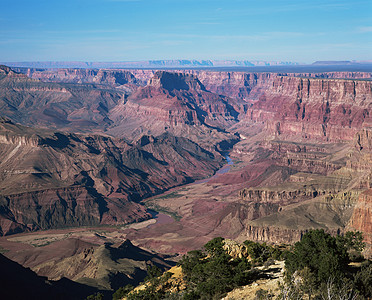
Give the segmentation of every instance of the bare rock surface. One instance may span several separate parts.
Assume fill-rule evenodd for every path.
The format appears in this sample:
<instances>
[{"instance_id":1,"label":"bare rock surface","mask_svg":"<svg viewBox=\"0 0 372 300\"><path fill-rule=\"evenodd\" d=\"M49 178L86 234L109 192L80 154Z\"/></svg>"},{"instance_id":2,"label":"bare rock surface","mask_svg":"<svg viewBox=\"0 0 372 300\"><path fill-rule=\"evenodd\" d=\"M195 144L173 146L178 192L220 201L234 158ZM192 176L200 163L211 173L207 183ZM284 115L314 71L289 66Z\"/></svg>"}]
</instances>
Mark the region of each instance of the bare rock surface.
<instances>
[{"instance_id":1,"label":"bare rock surface","mask_svg":"<svg viewBox=\"0 0 372 300\"><path fill-rule=\"evenodd\" d=\"M367 244L367 250L370 254L372 245L372 189L368 189L360 195L353 211L350 222L350 229L359 231L363 232L364 236L364 240Z\"/></svg>"}]
</instances>

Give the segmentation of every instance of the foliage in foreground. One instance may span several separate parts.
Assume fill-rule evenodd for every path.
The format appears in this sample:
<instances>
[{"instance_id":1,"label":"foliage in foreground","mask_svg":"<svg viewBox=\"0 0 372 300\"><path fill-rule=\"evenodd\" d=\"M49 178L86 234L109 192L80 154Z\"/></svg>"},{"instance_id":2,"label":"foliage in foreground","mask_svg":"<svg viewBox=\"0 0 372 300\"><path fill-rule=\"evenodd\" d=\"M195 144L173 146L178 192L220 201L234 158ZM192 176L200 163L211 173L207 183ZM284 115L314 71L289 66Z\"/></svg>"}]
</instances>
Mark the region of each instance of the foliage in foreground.
<instances>
[{"instance_id":1,"label":"foliage in foreground","mask_svg":"<svg viewBox=\"0 0 372 300\"><path fill-rule=\"evenodd\" d=\"M303 236L302 240L294 245L293 250L287 253L285 261L286 275L286 283L282 288L281 299L302 299L306 294L309 299L367 299L372 297L372 265L370 261L366 261L360 268L350 267L351 258L355 257L355 253L359 253L358 257L361 257L360 251L363 251L363 238L360 232L349 232L342 236L334 237L322 230L311 230Z\"/></svg>"},{"instance_id":2,"label":"foliage in foreground","mask_svg":"<svg viewBox=\"0 0 372 300\"><path fill-rule=\"evenodd\" d=\"M223 248L223 238L216 238L204 245L205 251L193 251L188 253L180 262L185 279L188 284L188 288L185 294L185 299L209 299L221 296L236 287L248 284L257 277L257 273L251 268L252 266L246 257L233 259Z\"/></svg>"},{"instance_id":3,"label":"foliage in foreground","mask_svg":"<svg viewBox=\"0 0 372 300\"><path fill-rule=\"evenodd\" d=\"M279 248L248 241L245 244L249 257L235 258L231 257L223 248L224 242L223 238L219 237L213 239L204 245L204 250L199 250L191 251L180 260L179 264L182 268L183 278L186 284L186 288L177 292L170 293L168 280L171 275L158 277L156 271L152 269L148 270L149 275L146 289L135 291L130 293L126 292L128 300L141 299L218 299L236 287L247 285L257 279L261 276L260 272L254 268L254 265L265 263L268 259L277 258L281 253ZM117 294L123 297L123 292L128 290L123 288Z\"/></svg>"},{"instance_id":4,"label":"foliage in foreground","mask_svg":"<svg viewBox=\"0 0 372 300\"><path fill-rule=\"evenodd\" d=\"M223 248L224 242L223 238L216 238L205 244L203 250L191 251L180 260L179 264L182 268L183 278L186 288L170 292L171 284L168 279L173 275L168 272L159 277L160 271L155 267L149 268L146 286L143 290L130 292L133 287L125 287L118 290L114 295L115 300L126 296L128 300L147 299L187 299L219 299L227 293L237 287L247 285L260 278L263 274L253 266L269 264L271 260L285 258L286 274L285 282L280 286L280 295L275 299L322 299L326 300L339 299L345 300L352 299L367 299L372 298L372 262L367 260L361 262L361 252L364 245L362 235L358 232L350 232L342 236L334 237L322 230L311 230L303 236L302 240L294 245L291 250L283 252L281 247L247 241L244 243L247 257L237 258L231 257ZM259 290L256 294L256 299L274 299L274 296L267 291ZM350 262L356 258L359 262L359 267L351 267Z\"/></svg>"}]
</instances>

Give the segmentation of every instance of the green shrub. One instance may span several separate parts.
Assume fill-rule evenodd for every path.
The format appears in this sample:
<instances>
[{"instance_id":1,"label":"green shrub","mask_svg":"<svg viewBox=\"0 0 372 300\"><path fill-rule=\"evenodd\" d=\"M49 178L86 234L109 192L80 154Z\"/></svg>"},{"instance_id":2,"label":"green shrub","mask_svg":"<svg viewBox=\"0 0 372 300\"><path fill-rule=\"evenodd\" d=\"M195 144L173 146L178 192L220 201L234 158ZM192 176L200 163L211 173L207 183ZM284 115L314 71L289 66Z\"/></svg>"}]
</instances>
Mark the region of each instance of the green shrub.
<instances>
[{"instance_id":1,"label":"green shrub","mask_svg":"<svg viewBox=\"0 0 372 300\"><path fill-rule=\"evenodd\" d=\"M371 299L372 297L372 264L369 260L366 264L362 265L361 269L355 274L354 279L354 287L359 294L361 296L365 298L366 299Z\"/></svg>"},{"instance_id":2,"label":"green shrub","mask_svg":"<svg viewBox=\"0 0 372 300\"><path fill-rule=\"evenodd\" d=\"M330 277L334 278L338 283L343 277L343 272L347 267L349 261L346 247L342 244L337 242L337 239L329 234L325 233L324 230L311 230L303 236L302 240L295 244L293 252L287 254L285 265L287 271L289 275L292 275L295 271L307 268L315 275L316 283L326 282Z\"/></svg>"},{"instance_id":3,"label":"green shrub","mask_svg":"<svg viewBox=\"0 0 372 300\"><path fill-rule=\"evenodd\" d=\"M99 293L96 293L87 297L86 300L103 300L104 295L102 293L98 292Z\"/></svg>"},{"instance_id":4,"label":"green shrub","mask_svg":"<svg viewBox=\"0 0 372 300\"><path fill-rule=\"evenodd\" d=\"M251 263L245 258L233 259L223 248L223 238L215 238L204 245L205 253L198 251L192 251L183 257L179 264L182 268L188 288L183 299L210 299L221 296L235 287L248 284L252 277L251 268Z\"/></svg>"},{"instance_id":5,"label":"green shrub","mask_svg":"<svg viewBox=\"0 0 372 300\"><path fill-rule=\"evenodd\" d=\"M155 265L151 265L147 267L147 276L145 277L145 281L151 280L158 277L162 275L163 272L156 266Z\"/></svg>"},{"instance_id":6,"label":"green shrub","mask_svg":"<svg viewBox=\"0 0 372 300\"><path fill-rule=\"evenodd\" d=\"M113 300L119 300L123 298L125 296L131 291L132 291L134 287L131 285L129 284L123 287L120 287L113 295Z\"/></svg>"},{"instance_id":7,"label":"green shrub","mask_svg":"<svg viewBox=\"0 0 372 300\"><path fill-rule=\"evenodd\" d=\"M363 238L360 232L348 232L343 236L334 237L322 230L311 230L303 236L302 240L294 245L293 250L285 253L285 264L287 277L285 287L287 290L296 291L296 295L307 295L311 298L354 299L367 299L372 297L372 266L362 264L362 266L357 272L355 268L349 266L350 259L357 260L363 259L360 253L364 246ZM296 279L300 278L299 284L295 285L293 283Z\"/></svg>"},{"instance_id":8,"label":"green shrub","mask_svg":"<svg viewBox=\"0 0 372 300\"><path fill-rule=\"evenodd\" d=\"M248 254L254 263L257 263L262 265L264 263L269 259L273 259L277 260L282 258L281 257L283 252L279 247L280 246L271 246L264 243L261 244L259 243L247 240L247 241L243 242L247 249Z\"/></svg>"}]
</instances>

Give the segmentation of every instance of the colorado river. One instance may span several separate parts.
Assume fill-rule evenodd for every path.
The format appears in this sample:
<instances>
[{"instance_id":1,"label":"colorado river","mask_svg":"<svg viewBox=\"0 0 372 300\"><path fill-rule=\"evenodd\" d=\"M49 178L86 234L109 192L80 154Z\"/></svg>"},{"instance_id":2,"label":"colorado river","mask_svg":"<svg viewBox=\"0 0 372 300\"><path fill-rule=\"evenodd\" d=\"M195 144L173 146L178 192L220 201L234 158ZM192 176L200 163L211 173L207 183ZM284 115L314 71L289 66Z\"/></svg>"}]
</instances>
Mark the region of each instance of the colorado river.
<instances>
[{"instance_id":1,"label":"colorado river","mask_svg":"<svg viewBox=\"0 0 372 300\"><path fill-rule=\"evenodd\" d=\"M156 223L152 224L151 224L147 227L150 227L156 225L172 223L174 222L174 219L170 216L166 214L158 212L154 210L150 209L148 209L147 212L149 212L156 221Z\"/></svg>"},{"instance_id":2,"label":"colorado river","mask_svg":"<svg viewBox=\"0 0 372 300\"><path fill-rule=\"evenodd\" d=\"M199 184L208 182L213 179L217 177L222 174L224 174L230 171L231 167L233 164L233 160L227 155L224 156L227 162L227 164L222 167L217 171L216 172L212 177L196 181L192 184Z\"/></svg>"},{"instance_id":3,"label":"colorado river","mask_svg":"<svg viewBox=\"0 0 372 300\"><path fill-rule=\"evenodd\" d=\"M219 169L214 175L208 178L196 181L189 184L192 185L206 183L222 174L224 174L230 171L231 167L233 164L233 160L227 155L224 156L227 162L224 166ZM151 214L156 221L156 223L150 225L147 227L151 227L156 225L172 223L174 222L174 219L170 216L166 214L150 209L146 210Z\"/></svg>"}]
</instances>

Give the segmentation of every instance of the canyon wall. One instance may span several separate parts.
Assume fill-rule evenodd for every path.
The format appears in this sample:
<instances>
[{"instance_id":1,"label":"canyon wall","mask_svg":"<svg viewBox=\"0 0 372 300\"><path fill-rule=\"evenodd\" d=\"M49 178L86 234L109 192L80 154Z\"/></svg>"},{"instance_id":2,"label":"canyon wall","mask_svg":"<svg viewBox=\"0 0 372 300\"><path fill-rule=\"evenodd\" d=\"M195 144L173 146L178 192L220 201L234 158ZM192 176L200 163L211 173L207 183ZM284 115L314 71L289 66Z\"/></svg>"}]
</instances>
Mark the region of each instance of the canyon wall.
<instances>
[{"instance_id":1,"label":"canyon wall","mask_svg":"<svg viewBox=\"0 0 372 300\"><path fill-rule=\"evenodd\" d=\"M23 71L28 77L46 82L74 83L90 83L103 84L111 86L116 86L123 85L129 83L137 84L137 80L134 76L130 71L122 70L119 71L115 70L93 69L64 69L48 70L28 69Z\"/></svg>"},{"instance_id":2,"label":"canyon wall","mask_svg":"<svg viewBox=\"0 0 372 300\"><path fill-rule=\"evenodd\" d=\"M304 138L309 138L327 141L347 141L352 140L356 133L362 128L372 126L372 81L366 79L371 79L371 73L363 72L298 73L264 73L224 72L200 70L175 70L171 72L188 74L196 77L206 90L232 98L242 100L239 108L235 108L240 114L238 118L252 122L264 122L268 131L274 135L294 135ZM54 71L28 69L26 73L32 78L41 79L45 81L82 82L96 83L116 88L126 87L126 91L131 93L147 83L154 88L154 76L157 70L101 70L79 69L61 69ZM150 98L145 95L139 95L143 97ZM170 74L168 71L161 74Z\"/></svg>"},{"instance_id":3,"label":"canyon wall","mask_svg":"<svg viewBox=\"0 0 372 300\"><path fill-rule=\"evenodd\" d=\"M251 107L247 111L246 117L250 120L256 122L265 122L268 130L274 134L279 135L298 135L304 138L312 138L332 141L343 140L343 141L352 140L357 132L362 128L372 126L372 117L371 113L372 97L372 82L368 81L341 80L327 79L307 79L292 77L277 77L272 83L272 85L266 89L257 101L253 102Z\"/></svg>"},{"instance_id":4,"label":"canyon wall","mask_svg":"<svg viewBox=\"0 0 372 300\"><path fill-rule=\"evenodd\" d=\"M278 77L305 77L329 79L372 79L372 73L368 72L336 72L314 73L271 73L265 72L221 71L205 70L182 69L178 70L167 70L167 72L175 72L195 75L209 91L238 99L254 99L261 94L261 90L271 85L273 80ZM145 85L154 75L158 71L155 69L64 69L51 69L15 68L14 69L25 74L31 78L38 79L47 82L93 83L102 84L106 84L115 87L128 83L132 83L141 86Z\"/></svg>"},{"instance_id":5,"label":"canyon wall","mask_svg":"<svg viewBox=\"0 0 372 300\"><path fill-rule=\"evenodd\" d=\"M297 241L300 241L302 237L309 230L301 230L295 229L283 228L272 226L268 227L248 226L246 229L244 237L248 240L263 242L267 242L277 244L285 243L286 244L291 244ZM333 235L338 235L344 232L341 230L328 230L326 231Z\"/></svg>"},{"instance_id":6,"label":"canyon wall","mask_svg":"<svg viewBox=\"0 0 372 300\"><path fill-rule=\"evenodd\" d=\"M355 207L350 221L349 228L353 230L357 230L363 232L364 240L370 248L372 244L372 189L368 189L360 195Z\"/></svg>"},{"instance_id":7,"label":"canyon wall","mask_svg":"<svg viewBox=\"0 0 372 300\"><path fill-rule=\"evenodd\" d=\"M4 114L24 124L51 126L84 134L71 134L58 132L44 133L19 127L3 119L0 139L2 155L0 176L1 210L3 234L29 229L51 226L82 225L73 218L82 218L85 225L126 223L148 217L145 210L136 203L145 197L159 193L169 188L212 175L223 162L216 150L226 150L234 143L240 141L234 152L243 160L244 169L233 174L212 179L210 183L229 186L232 203L244 204L243 212L229 215L237 224L235 233L246 228L245 236L261 240L273 240L277 234L284 241L298 239L307 227L296 228L292 221L299 217L298 225L339 228L343 229L347 214L331 207L328 203L314 204L313 212L316 217L307 215L308 207L302 206L300 216L295 209L285 216L283 207L310 202L317 197L325 197L349 189L362 190L371 187L371 173L372 81L355 79L371 77L368 73L291 74L224 72L189 70L167 72L151 70L27 70L29 77L12 72L9 68L0 69L0 99ZM196 212L206 202L198 198L190 223L199 224L210 212L210 208L198 216ZM278 212L287 221L282 227L271 224ZM211 232L219 221L209 215ZM16 207L26 211L36 211L25 217ZM261 127L249 133L251 126ZM258 221L267 216L268 223ZM226 221L226 229L233 223ZM108 135L127 139L112 138Z\"/></svg>"}]
</instances>

